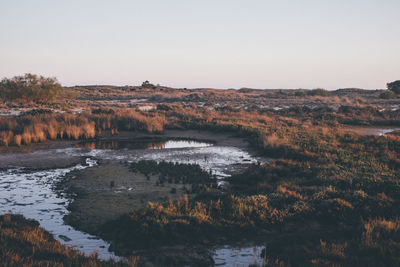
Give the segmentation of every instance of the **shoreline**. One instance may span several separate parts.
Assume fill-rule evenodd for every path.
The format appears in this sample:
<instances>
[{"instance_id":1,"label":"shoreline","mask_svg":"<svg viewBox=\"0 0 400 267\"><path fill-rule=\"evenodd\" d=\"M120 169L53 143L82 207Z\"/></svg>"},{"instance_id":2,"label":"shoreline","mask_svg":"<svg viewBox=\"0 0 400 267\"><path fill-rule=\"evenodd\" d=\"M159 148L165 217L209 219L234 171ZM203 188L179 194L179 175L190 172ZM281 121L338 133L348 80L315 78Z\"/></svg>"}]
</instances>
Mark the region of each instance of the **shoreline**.
<instances>
[{"instance_id":1,"label":"shoreline","mask_svg":"<svg viewBox=\"0 0 400 267\"><path fill-rule=\"evenodd\" d=\"M117 159L104 159L94 156L78 156L62 153L55 156L54 151L62 149L71 148L81 143L87 143L99 141L127 141L172 140L176 139L212 142L215 146L233 146L252 154L251 146L245 138L238 137L229 132L218 132L191 130L168 130L161 134L152 134L132 132L121 132L116 137L106 134L96 139L73 141L53 141L31 145L22 151L15 152L15 148L5 154L0 154L0 166L10 167L10 163L17 165L22 165L29 170L32 166L36 169L44 169L61 168L82 163L89 157L96 159L100 165L94 167L69 173L58 185L57 191L69 194L74 199L68 208L70 212L64 218L65 223L72 226L76 230L99 236L99 232L95 225L101 226L106 222L121 215L143 207L149 202L163 202L169 199L174 200L184 195L183 184L167 184L163 187L154 186L157 176L151 176L149 182L143 174L129 172L129 168ZM210 262L214 246L210 247L207 245L202 244L191 247L189 254L180 245L162 248L162 258L168 259L178 257L180 262L196 259L202 262ZM151 258L155 252L147 250L139 252ZM171 193L171 188L176 188L176 193ZM116 181L112 188L110 185L111 181ZM1 157L9 160L1 162Z\"/></svg>"},{"instance_id":2,"label":"shoreline","mask_svg":"<svg viewBox=\"0 0 400 267\"><path fill-rule=\"evenodd\" d=\"M0 169L6 169L20 167L31 169L40 170L69 167L83 162L81 156L70 155L56 151L59 150L76 147L80 144L101 141L133 141L138 142L142 141L174 139L202 141L205 142L210 142L220 146L233 146L244 150L253 156L258 156L256 149L252 147L248 141L243 138L236 136L229 132L214 132L203 130L167 130L160 134L156 134L141 132L122 131L117 135L111 135L111 133L105 133L96 138L89 139L68 141L64 140L47 141L42 143L37 143L19 147L0 147Z\"/></svg>"}]
</instances>

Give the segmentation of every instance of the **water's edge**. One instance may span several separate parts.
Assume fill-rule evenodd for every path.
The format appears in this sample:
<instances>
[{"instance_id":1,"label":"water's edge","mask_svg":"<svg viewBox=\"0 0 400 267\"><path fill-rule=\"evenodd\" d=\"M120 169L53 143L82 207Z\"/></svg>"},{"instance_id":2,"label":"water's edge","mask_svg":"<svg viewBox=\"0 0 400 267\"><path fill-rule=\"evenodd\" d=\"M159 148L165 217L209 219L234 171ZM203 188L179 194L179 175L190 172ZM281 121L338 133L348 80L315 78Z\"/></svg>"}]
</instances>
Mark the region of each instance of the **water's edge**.
<instances>
[{"instance_id":1,"label":"water's edge","mask_svg":"<svg viewBox=\"0 0 400 267\"><path fill-rule=\"evenodd\" d=\"M221 178L228 176L232 166L236 167L241 164L257 163L258 159L253 157L245 151L234 147L216 146L210 143L184 140L170 140L162 144L157 143L137 149L124 145L106 144L102 143L85 145L79 147L60 149L56 149L50 153L85 157L85 163L75 165L71 167L42 170L31 170L19 167L10 168L0 172L0 214L8 213L21 214L27 218L37 220L43 228L50 232L58 240L64 244L75 248L89 255L95 252L101 260L111 259L118 260L122 259L108 250L110 244L94 236L75 229L71 226L65 225L63 219L69 212L67 208L72 200L67 194L55 189L55 185L61 182L68 173L97 166L99 159L134 161L140 159L161 160L185 163L197 163L204 169L209 170ZM245 262L250 264L261 260L259 246L254 251L252 247L236 249L227 246L215 249L214 260L219 266L231 266L233 262Z\"/></svg>"}]
</instances>

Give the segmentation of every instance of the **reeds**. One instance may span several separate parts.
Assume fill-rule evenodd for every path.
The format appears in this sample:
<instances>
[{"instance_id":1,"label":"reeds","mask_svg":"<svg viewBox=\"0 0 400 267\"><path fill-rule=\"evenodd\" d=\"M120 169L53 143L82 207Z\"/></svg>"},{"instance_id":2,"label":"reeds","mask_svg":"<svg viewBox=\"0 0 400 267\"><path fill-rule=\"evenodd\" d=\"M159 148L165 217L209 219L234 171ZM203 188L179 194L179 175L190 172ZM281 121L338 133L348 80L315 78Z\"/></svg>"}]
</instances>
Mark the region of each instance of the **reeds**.
<instances>
[{"instance_id":1,"label":"reeds","mask_svg":"<svg viewBox=\"0 0 400 267\"><path fill-rule=\"evenodd\" d=\"M19 146L42 142L49 140L65 139L70 140L89 139L94 137L104 131L111 131L113 135L117 135L120 130L136 131L157 132L163 131L166 120L163 115L153 116L146 116L134 111L118 111L114 114L95 114L85 113L80 115L66 114L50 114L22 115L14 118L6 117L0 118L0 145L5 146L14 145Z\"/></svg>"}]
</instances>

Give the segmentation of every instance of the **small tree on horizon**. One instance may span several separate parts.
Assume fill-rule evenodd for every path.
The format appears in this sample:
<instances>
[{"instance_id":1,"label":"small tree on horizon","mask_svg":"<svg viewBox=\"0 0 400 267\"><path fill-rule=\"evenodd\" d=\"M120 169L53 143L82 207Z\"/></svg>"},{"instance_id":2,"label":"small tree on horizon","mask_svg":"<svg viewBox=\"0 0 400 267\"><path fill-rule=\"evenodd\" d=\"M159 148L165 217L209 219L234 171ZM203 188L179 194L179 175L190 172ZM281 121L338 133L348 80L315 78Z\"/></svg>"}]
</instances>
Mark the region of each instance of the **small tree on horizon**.
<instances>
[{"instance_id":1,"label":"small tree on horizon","mask_svg":"<svg viewBox=\"0 0 400 267\"><path fill-rule=\"evenodd\" d=\"M153 86L155 85L151 83L147 80L143 82L141 86L143 88L151 88L153 89L157 87Z\"/></svg>"}]
</instances>

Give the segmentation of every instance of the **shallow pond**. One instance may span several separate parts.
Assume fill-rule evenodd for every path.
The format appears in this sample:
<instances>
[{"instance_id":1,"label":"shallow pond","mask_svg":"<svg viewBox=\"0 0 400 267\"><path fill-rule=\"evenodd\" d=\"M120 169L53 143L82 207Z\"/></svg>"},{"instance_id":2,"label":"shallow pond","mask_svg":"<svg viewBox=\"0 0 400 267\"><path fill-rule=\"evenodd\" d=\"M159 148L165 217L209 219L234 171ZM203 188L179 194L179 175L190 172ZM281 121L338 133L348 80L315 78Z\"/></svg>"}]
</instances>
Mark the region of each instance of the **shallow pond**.
<instances>
[{"instance_id":1,"label":"shallow pond","mask_svg":"<svg viewBox=\"0 0 400 267\"><path fill-rule=\"evenodd\" d=\"M23 168L15 168L0 172L0 214L9 213L22 214L27 218L37 220L43 228L52 233L55 238L68 245L73 246L87 254L98 251L100 258L106 259L112 257L116 258L114 254L108 251L109 246L106 242L86 233L74 230L71 226L65 225L62 218L68 213L67 207L70 201L67 196L56 192L54 185L68 173L72 171L91 167L96 165L95 161L88 158L85 165L81 164L68 168L38 171L27 171Z\"/></svg>"},{"instance_id":2,"label":"shallow pond","mask_svg":"<svg viewBox=\"0 0 400 267\"><path fill-rule=\"evenodd\" d=\"M117 258L114 254L108 251L109 244L106 242L86 233L76 230L70 226L64 224L63 218L68 212L67 207L71 200L64 194L55 189L55 184L63 179L66 174L72 171L97 166L97 159L126 161L131 162L144 159L162 161L168 161L184 163L198 163L203 169L210 170L221 179L228 176L239 169L262 160L254 157L244 150L230 146L217 146L210 142L205 142L189 140L173 140L159 141L149 140L140 142L118 141L108 141L86 142L68 148L44 150L18 154L19 162L37 157L46 158L54 157L61 160L76 157L86 157L85 163L66 168L57 168L42 170L32 170L18 166L14 166L0 172L0 214L8 213L21 214L28 218L38 220L40 225L54 235L54 237L63 243L75 247L88 255L96 251L101 259ZM244 262L248 264L254 263L254 255L259 260L260 254L257 247L257 253L253 254L253 248L233 249L225 247L215 250L214 261L221 266L232 266L231 262Z\"/></svg>"},{"instance_id":3,"label":"shallow pond","mask_svg":"<svg viewBox=\"0 0 400 267\"><path fill-rule=\"evenodd\" d=\"M62 150L62 153L66 153L72 155L80 155L85 153L105 160L117 160L131 162L142 160L150 160L174 162L185 163L198 164L205 170L210 171L221 179L247 166L259 162L266 160L254 157L247 152L239 148L230 146L219 146L209 142L204 142L189 140L180 140L152 141L148 141L139 142L119 141L108 141L88 142L80 143L74 148L67 150Z\"/></svg>"},{"instance_id":4,"label":"shallow pond","mask_svg":"<svg viewBox=\"0 0 400 267\"><path fill-rule=\"evenodd\" d=\"M86 164L78 164L72 167L43 170L29 170L19 166L15 166L6 170L0 171L0 214L9 213L22 214L26 217L39 221L40 225L53 234L55 238L68 245L73 246L87 254L97 252L100 258L107 259L112 257L119 258L108 251L109 244L91 235L74 229L70 226L64 224L63 218L68 212L67 207L71 200L64 194L55 189L55 184L63 179L66 174L72 171L97 166L97 159L106 160L115 160L131 162L144 159L185 163L196 163L206 170L210 170L221 179L244 167L262 160L254 157L244 150L229 146L218 146L211 143L186 140L167 140L165 141L119 142L115 141L109 142L86 142L73 147L58 149L51 149L38 152L20 154L20 163L24 158L35 157L39 155L58 158L81 157L86 158ZM243 261L249 264L254 263L254 256L260 260L258 251L254 254L250 248L238 249L232 249L227 247L216 250L215 261L222 266L231 266L232 260Z\"/></svg>"}]
</instances>

